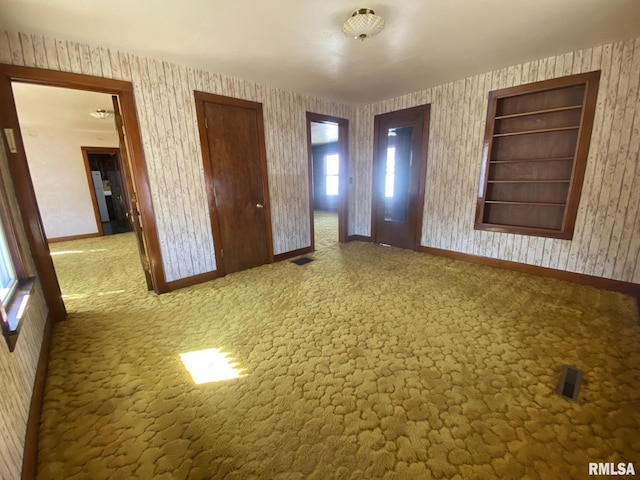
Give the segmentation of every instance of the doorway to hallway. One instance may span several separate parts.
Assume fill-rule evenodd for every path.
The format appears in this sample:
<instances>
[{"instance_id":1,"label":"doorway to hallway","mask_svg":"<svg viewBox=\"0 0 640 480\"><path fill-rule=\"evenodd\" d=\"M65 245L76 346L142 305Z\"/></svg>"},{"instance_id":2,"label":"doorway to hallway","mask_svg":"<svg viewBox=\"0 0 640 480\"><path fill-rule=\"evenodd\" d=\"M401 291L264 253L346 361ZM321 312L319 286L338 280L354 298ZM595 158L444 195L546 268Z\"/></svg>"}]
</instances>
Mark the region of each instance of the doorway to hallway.
<instances>
[{"instance_id":1,"label":"doorway to hallway","mask_svg":"<svg viewBox=\"0 0 640 480\"><path fill-rule=\"evenodd\" d=\"M307 112L307 132L309 163L309 186L311 250L324 247L336 242L346 242L347 238L348 194L349 183L348 168L348 120L339 118Z\"/></svg>"}]
</instances>

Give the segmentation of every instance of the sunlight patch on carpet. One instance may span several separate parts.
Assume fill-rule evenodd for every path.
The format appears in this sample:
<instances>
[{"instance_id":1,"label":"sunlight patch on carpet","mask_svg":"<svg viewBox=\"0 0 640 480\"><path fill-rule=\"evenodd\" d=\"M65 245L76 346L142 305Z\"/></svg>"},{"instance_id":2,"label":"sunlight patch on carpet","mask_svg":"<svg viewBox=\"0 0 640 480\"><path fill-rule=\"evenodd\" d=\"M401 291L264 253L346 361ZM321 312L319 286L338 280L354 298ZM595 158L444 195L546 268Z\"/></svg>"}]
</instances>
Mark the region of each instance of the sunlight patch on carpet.
<instances>
[{"instance_id":1,"label":"sunlight patch on carpet","mask_svg":"<svg viewBox=\"0 0 640 480\"><path fill-rule=\"evenodd\" d=\"M77 293L79 294L62 294L62 298L66 300L75 300L87 298L87 294L81 293Z\"/></svg>"},{"instance_id":2,"label":"sunlight patch on carpet","mask_svg":"<svg viewBox=\"0 0 640 480\"><path fill-rule=\"evenodd\" d=\"M96 295L101 296L110 295L121 294L125 292L125 290L114 290L110 291L100 292Z\"/></svg>"},{"instance_id":3,"label":"sunlight patch on carpet","mask_svg":"<svg viewBox=\"0 0 640 480\"><path fill-rule=\"evenodd\" d=\"M108 251L108 249L102 248L98 249L82 250L71 250L51 251L50 254L52 256L56 256L68 254L75 254L90 253L103 252Z\"/></svg>"},{"instance_id":4,"label":"sunlight patch on carpet","mask_svg":"<svg viewBox=\"0 0 640 480\"><path fill-rule=\"evenodd\" d=\"M219 349L204 349L180 354L181 359L186 368L189 372L195 384L201 384L234 379L244 376L243 369L238 367L238 363L234 362L230 354L224 352Z\"/></svg>"}]
</instances>

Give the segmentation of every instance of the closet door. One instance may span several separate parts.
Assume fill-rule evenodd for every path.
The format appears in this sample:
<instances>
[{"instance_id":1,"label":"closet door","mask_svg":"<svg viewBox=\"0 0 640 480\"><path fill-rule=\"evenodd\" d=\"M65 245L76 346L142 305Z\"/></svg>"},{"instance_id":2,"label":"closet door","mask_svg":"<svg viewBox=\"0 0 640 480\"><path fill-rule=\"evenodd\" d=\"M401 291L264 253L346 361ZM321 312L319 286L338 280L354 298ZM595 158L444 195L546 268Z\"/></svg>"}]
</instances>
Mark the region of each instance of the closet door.
<instances>
[{"instance_id":1,"label":"closet door","mask_svg":"<svg viewBox=\"0 0 640 480\"><path fill-rule=\"evenodd\" d=\"M203 146L203 151L207 181L218 269L223 273L230 273L258 266L272 261L271 233L270 226L262 113L262 106L258 103L203 94L201 105L207 141Z\"/></svg>"}]
</instances>

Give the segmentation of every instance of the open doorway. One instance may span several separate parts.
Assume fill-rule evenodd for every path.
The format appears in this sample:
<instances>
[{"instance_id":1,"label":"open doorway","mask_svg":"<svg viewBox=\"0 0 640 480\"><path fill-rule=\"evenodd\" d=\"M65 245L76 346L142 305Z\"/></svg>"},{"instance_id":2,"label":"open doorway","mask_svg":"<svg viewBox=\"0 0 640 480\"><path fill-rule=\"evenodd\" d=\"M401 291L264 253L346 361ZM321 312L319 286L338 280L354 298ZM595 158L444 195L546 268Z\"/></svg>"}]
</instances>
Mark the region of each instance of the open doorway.
<instances>
[{"instance_id":1,"label":"open doorway","mask_svg":"<svg viewBox=\"0 0 640 480\"><path fill-rule=\"evenodd\" d=\"M311 250L328 247L337 242L345 242L347 239L348 171L348 121L349 120L307 112L307 127L309 162L310 208L311 228Z\"/></svg>"},{"instance_id":2,"label":"open doorway","mask_svg":"<svg viewBox=\"0 0 640 480\"><path fill-rule=\"evenodd\" d=\"M92 193L92 200L97 226L102 235L110 235L130 232L132 230L129 219L130 204L122 174L122 160L120 148L94 147L82 146L82 151L89 189Z\"/></svg>"},{"instance_id":3,"label":"open doorway","mask_svg":"<svg viewBox=\"0 0 640 480\"><path fill-rule=\"evenodd\" d=\"M63 320L67 314L53 260L49 250L48 236L41 213L50 204L37 199L32 173L27 160L24 138L35 133L22 130L14 96L14 86L23 84L53 87L81 92L93 92L105 94L111 99L111 121L115 121L119 146L125 167L123 176L131 201L130 219L135 235L134 244L137 248L136 256L142 264L147 289L162 293L168 290L164 276L145 162L133 94L133 85L129 82L49 70L0 64L0 119L6 141L5 147L9 157L9 168L27 238L33 255L35 266L52 321ZM63 181L54 183L51 196L67 197L74 192L66 189ZM89 193L85 172L80 161L80 171L87 194ZM89 220L96 224L93 209L89 208ZM72 215L70 219L86 221L88 217ZM99 236L97 229L90 235ZM99 132L94 139L101 140ZM87 145L94 142L82 142Z\"/></svg>"},{"instance_id":4,"label":"open doorway","mask_svg":"<svg viewBox=\"0 0 640 480\"><path fill-rule=\"evenodd\" d=\"M106 281L104 271L119 272L137 264L137 270L130 271L128 276L138 278L137 286L144 288L145 281L140 263L135 261L137 255L135 234L131 233L128 239L108 240L104 236L132 232L130 198L130 189L125 180L122 148L116 121L118 113L114 98L109 94L27 83L12 83L12 88L20 130L34 190L55 270L66 306L78 313L83 312L82 299L118 291L118 275L113 275ZM108 259L101 263L96 259L108 254Z\"/></svg>"}]
</instances>

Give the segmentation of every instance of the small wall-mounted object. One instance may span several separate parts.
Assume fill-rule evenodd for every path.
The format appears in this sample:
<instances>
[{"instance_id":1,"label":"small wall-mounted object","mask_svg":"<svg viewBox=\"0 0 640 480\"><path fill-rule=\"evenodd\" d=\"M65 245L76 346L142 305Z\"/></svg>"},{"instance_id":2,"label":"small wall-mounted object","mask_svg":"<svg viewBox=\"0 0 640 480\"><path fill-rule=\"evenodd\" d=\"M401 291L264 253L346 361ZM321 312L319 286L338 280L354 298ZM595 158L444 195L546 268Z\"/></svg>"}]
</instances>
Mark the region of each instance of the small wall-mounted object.
<instances>
[{"instance_id":1,"label":"small wall-mounted object","mask_svg":"<svg viewBox=\"0 0 640 480\"><path fill-rule=\"evenodd\" d=\"M13 129L9 128L5 128L4 131L7 142L10 152L11 153L17 153L17 149Z\"/></svg>"}]
</instances>

